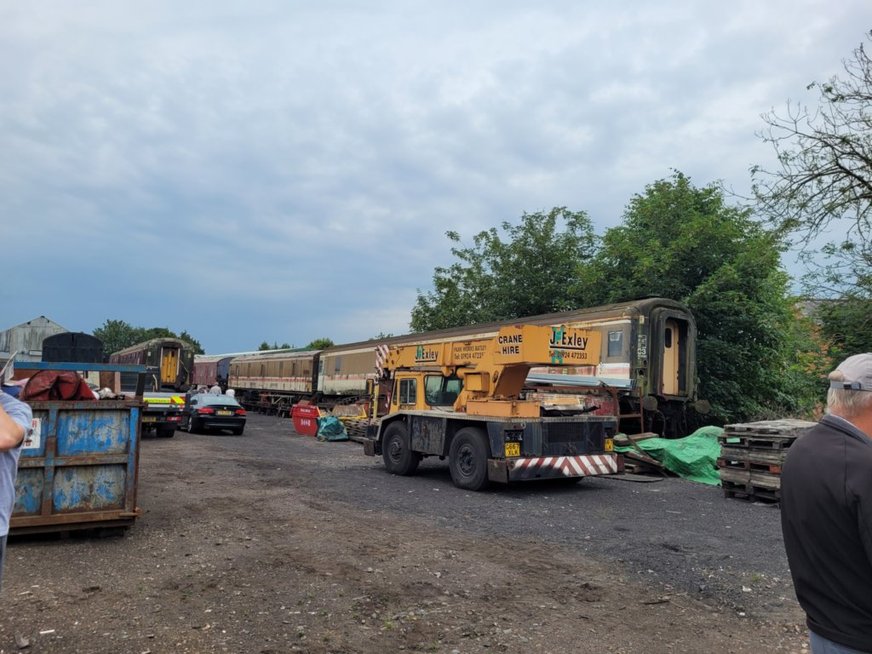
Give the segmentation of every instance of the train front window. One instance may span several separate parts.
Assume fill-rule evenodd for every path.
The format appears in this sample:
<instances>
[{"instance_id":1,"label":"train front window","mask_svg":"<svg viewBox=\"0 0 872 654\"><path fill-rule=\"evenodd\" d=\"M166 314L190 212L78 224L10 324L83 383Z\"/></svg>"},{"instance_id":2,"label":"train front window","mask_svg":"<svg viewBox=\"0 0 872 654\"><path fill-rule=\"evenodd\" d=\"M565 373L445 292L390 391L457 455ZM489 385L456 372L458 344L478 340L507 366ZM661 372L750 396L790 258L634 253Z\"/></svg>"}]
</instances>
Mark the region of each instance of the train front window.
<instances>
[{"instance_id":1,"label":"train front window","mask_svg":"<svg viewBox=\"0 0 872 654\"><path fill-rule=\"evenodd\" d=\"M425 400L428 405L433 406L453 406L462 388L462 380L457 377L444 377L440 375L428 375L425 379Z\"/></svg>"},{"instance_id":2,"label":"train front window","mask_svg":"<svg viewBox=\"0 0 872 654\"><path fill-rule=\"evenodd\" d=\"M623 353L623 331L608 331L607 357L620 357Z\"/></svg>"}]
</instances>

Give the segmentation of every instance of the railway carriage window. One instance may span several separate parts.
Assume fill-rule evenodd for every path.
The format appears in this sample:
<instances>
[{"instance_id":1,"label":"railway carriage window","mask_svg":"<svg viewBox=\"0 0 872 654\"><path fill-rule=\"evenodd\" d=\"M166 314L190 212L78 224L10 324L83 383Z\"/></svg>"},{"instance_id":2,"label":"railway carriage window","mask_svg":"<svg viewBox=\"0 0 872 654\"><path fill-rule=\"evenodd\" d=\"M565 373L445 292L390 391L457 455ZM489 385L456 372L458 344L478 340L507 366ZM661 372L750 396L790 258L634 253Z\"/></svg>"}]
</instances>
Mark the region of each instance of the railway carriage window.
<instances>
[{"instance_id":1,"label":"railway carriage window","mask_svg":"<svg viewBox=\"0 0 872 654\"><path fill-rule=\"evenodd\" d=\"M620 357L623 353L623 331L608 331L607 357Z\"/></svg>"},{"instance_id":2,"label":"railway carriage window","mask_svg":"<svg viewBox=\"0 0 872 654\"><path fill-rule=\"evenodd\" d=\"M291 367L291 375L292 377L296 376L297 372L297 364L296 362L292 362Z\"/></svg>"},{"instance_id":3,"label":"railway carriage window","mask_svg":"<svg viewBox=\"0 0 872 654\"><path fill-rule=\"evenodd\" d=\"M673 339L673 332L672 328L666 328L664 338L664 344L666 348L671 348Z\"/></svg>"},{"instance_id":4,"label":"railway carriage window","mask_svg":"<svg viewBox=\"0 0 872 654\"><path fill-rule=\"evenodd\" d=\"M415 404L416 402L417 391L416 384L417 379L406 379L400 380L399 391L399 404Z\"/></svg>"},{"instance_id":5,"label":"railway carriage window","mask_svg":"<svg viewBox=\"0 0 872 654\"><path fill-rule=\"evenodd\" d=\"M334 369L335 374L339 374L341 370L341 365L342 357L338 355L335 359L335 371Z\"/></svg>"}]
</instances>

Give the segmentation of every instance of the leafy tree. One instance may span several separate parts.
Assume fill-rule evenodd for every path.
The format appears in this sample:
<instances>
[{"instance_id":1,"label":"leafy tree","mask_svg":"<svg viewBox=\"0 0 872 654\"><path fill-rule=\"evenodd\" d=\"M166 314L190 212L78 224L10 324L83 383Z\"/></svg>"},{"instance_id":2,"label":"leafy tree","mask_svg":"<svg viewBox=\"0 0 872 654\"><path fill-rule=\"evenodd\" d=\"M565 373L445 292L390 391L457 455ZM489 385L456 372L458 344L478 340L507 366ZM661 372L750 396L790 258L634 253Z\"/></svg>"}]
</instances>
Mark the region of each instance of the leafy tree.
<instances>
[{"instance_id":1,"label":"leafy tree","mask_svg":"<svg viewBox=\"0 0 872 654\"><path fill-rule=\"evenodd\" d=\"M204 354L205 352L200 342L192 336L184 329L177 337L191 344L195 354Z\"/></svg>"},{"instance_id":2,"label":"leafy tree","mask_svg":"<svg viewBox=\"0 0 872 654\"><path fill-rule=\"evenodd\" d=\"M315 339L309 343L306 347L307 349L320 350L332 347L335 343L329 338L324 337Z\"/></svg>"},{"instance_id":3,"label":"leafy tree","mask_svg":"<svg viewBox=\"0 0 872 654\"><path fill-rule=\"evenodd\" d=\"M819 105L815 110L789 103L784 114L772 112L763 116L767 128L760 136L775 149L778 163L776 170L753 167L754 191L761 209L776 227L803 246L810 272L805 279L806 292L812 297L838 300L822 304L818 313L833 356L838 358L870 349L869 310L872 305L872 142L872 62L862 43L844 64L845 77L834 76L827 82L810 84L819 91ZM834 232L840 235L818 251L818 241ZM866 38L872 41L872 31Z\"/></svg>"},{"instance_id":4,"label":"leafy tree","mask_svg":"<svg viewBox=\"0 0 872 654\"><path fill-rule=\"evenodd\" d=\"M779 404L794 415L812 416L823 407L826 398L827 384L823 381L834 366L827 337L821 328L819 320L809 313L805 302L796 301L793 319L784 335L784 350L787 354L787 361L781 385L784 390L784 396Z\"/></svg>"},{"instance_id":5,"label":"leafy tree","mask_svg":"<svg viewBox=\"0 0 872 654\"><path fill-rule=\"evenodd\" d=\"M93 335L103 341L104 353L111 354L127 347L155 338L179 338L190 343L194 349L195 353L200 354L204 353L200 343L184 330L180 336L165 327L155 327L149 328L135 327L124 321L107 319L102 326L93 330Z\"/></svg>"},{"instance_id":6,"label":"leafy tree","mask_svg":"<svg viewBox=\"0 0 872 654\"><path fill-rule=\"evenodd\" d=\"M105 354L111 354L141 341L138 340L139 334L139 330L123 320L115 320L107 319L102 326L93 330L93 335L102 341Z\"/></svg>"},{"instance_id":7,"label":"leafy tree","mask_svg":"<svg viewBox=\"0 0 872 654\"><path fill-rule=\"evenodd\" d=\"M834 365L845 358L854 354L872 351L872 298L864 293L849 292L840 298L820 302L813 315L820 322L822 334L826 340L826 347Z\"/></svg>"},{"instance_id":8,"label":"leafy tree","mask_svg":"<svg viewBox=\"0 0 872 654\"><path fill-rule=\"evenodd\" d=\"M777 227L788 233L798 233L807 240L824 232L833 221L845 221L849 230L846 242L854 240L855 246L868 253L872 211L872 84L872 63L862 44L854 52L854 58L844 63L846 79L835 77L824 83L812 83L808 88L818 88L820 95L820 106L811 113L806 107L788 104L785 116L772 112L762 116L768 127L760 136L774 147L780 168L772 171L757 167L752 168L755 194L760 205Z\"/></svg>"},{"instance_id":9,"label":"leafy tree","mask_svg":"<svg viewBox=\"0 0 872 654\"><path fill-rule=\"evenodd\" d=\"M451 248L451 253L457 260L449 266L436 268L433 278L434 291L419 293L411 318L411 330L423 331L526 316L567 309L574 306L579 286L586 277L582 273L582 265L595 251L596 239L588 216L583 212L573 212L563 207L556 207L547 212L524 213L518 224L503 222L500 230L493 228L474 235L472 246L461 246L459 233L447 232L448 239L457 245Z\"/></svg>"},{"instance_id":10,"label":"leafy tree","mask_svg":"<svg viewBox=\"0 0 872 654\"><path fill-rule=\"evenodd\" d=\"M143 341L160 338L178 338L178 336L172 331L165 327L153 327L151 328L139 328L140 340Z\"/></svg>"},{"instance_id":11,"label":"leafy tree","mask_svg":"<svg viewBox=\"0 0 872 654\"><path fill-rule=\"evenodd\" d=\"M285 342L281 345L279 345L276 340L271 346L267 341L263 341L258 348L258 351L266 351L282 349L291 349L293 346Z\"/></svg>"},{"instance_id":12,"label":"leafy tree","mask_svg":"<svg viewBox=\"0 0 872 654\"><path fill-rule=\"evenodd\" d=\"M762 413L767 406L783 402L787 396L783 373L788 361L783 338L792 320L792 305L787 296L787 275L780 269L780 256L783 246L778 237L750 219L749 211L726 205L722 191L713 185L697 189L683 173L675 172L670 179L657 181L630 201L622 224L605 232L602 248L593 264L602 302L621 301L649 295L669 297L685 302L695 314L698 330L698 368L701 395L712 403L717 417L723 420L743 419Z\"/></svg>"}]
</instances>

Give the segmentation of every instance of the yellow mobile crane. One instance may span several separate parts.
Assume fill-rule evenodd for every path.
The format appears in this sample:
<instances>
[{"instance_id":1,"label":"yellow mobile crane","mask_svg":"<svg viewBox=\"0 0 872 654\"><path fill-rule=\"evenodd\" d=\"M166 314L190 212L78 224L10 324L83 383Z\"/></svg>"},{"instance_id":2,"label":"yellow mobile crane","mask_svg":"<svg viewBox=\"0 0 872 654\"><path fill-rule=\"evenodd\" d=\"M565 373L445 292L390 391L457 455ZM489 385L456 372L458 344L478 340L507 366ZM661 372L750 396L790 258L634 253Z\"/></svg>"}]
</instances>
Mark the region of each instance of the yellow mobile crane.
<instances>
[{"instance_id":1,"label":"yellow mobile crane","mask_svg":"<svg viewBox=\"0 0 872 654\"><path fill-rule=\"evenodd\" d=\"M387 471L400 475L412 475L424 456L448 457L451 480L460 488L479 491L491 481L506 483L517 480L582 477L617 473L622 467L620 457L613 452L615 417L584 415L542 417L540 402L523 399L522 392L527 374L531 367L597 365L601 346L599 332L573 328L530 325L503 326L496 336L462 341L447 341L391 346L384 364L381 385L389 387L389 411L369 429L364 446L366 455L382 454Z\"/></svg>"}]
</instances>

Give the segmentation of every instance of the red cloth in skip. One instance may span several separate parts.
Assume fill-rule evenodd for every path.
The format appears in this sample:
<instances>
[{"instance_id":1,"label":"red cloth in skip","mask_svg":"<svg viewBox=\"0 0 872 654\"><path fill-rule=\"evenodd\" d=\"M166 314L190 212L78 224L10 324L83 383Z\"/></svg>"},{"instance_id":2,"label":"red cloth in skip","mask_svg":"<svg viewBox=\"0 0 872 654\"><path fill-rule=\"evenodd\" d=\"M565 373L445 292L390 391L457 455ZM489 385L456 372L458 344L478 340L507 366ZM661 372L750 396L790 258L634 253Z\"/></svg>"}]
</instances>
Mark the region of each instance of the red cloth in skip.
<instances>
[{"instance_id":1,"label":"red cloth in skip","mask_svg":"<svg viewBox=\"0 0 872 654\"><path fill-rule=\"evenodd\" d=\"M66 400L93 400L97 399L85 381L74 371L62 371L40 370L28 380L20 394L20 399L27 401Z\"/></svg>"}]
</instances>

